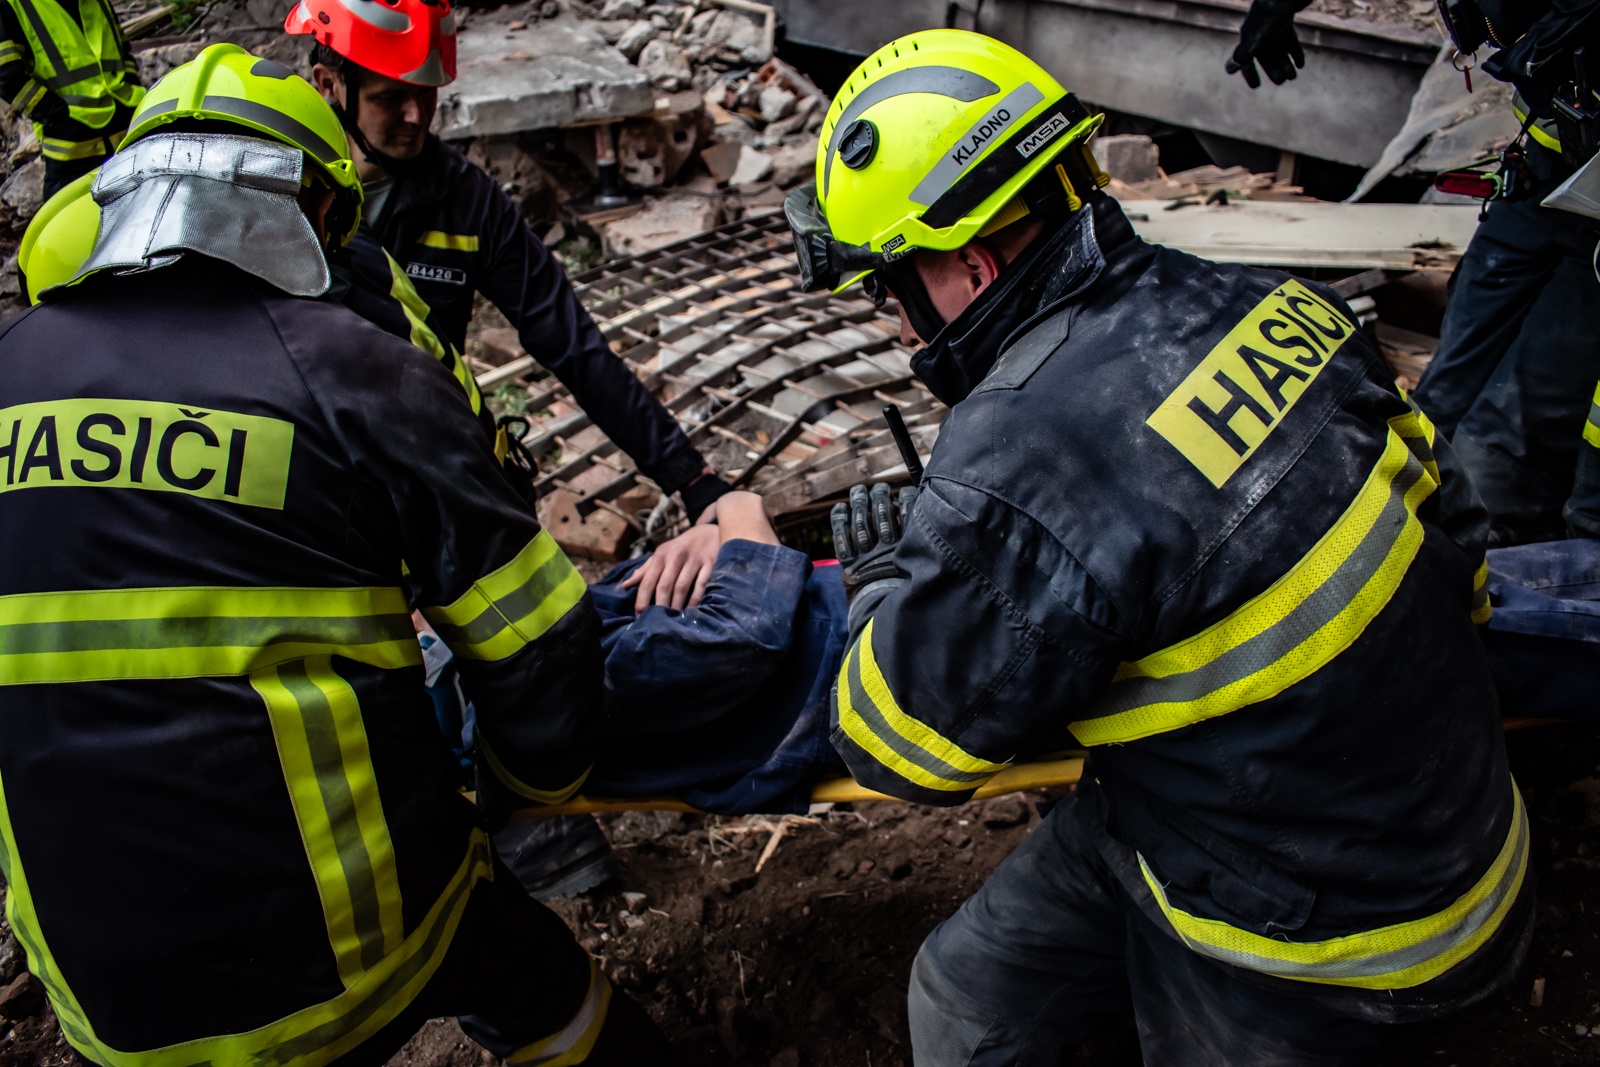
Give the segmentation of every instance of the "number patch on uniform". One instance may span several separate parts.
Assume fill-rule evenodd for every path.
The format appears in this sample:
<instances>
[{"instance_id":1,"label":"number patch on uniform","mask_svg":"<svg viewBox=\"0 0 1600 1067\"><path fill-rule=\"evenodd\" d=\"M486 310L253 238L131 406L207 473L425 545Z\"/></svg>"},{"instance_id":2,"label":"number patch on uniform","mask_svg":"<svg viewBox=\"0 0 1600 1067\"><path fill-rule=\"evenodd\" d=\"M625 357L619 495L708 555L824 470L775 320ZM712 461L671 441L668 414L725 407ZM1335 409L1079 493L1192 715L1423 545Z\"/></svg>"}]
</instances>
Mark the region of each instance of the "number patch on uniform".
<instances>
[{"instance_id":1,"label":"number patch on uniform","mask_svg":"<svg viewBox=\"0 0 1600 1067\"><path fill-rule=\"evenodd\" d=\"M1297 281L1289 281L1274 291L1233 327L1146 421L1216 486L1222 487L1278 426L1355 328L1342 313Z\"/></svg>"},{"instance_id":2,"label":"number patch on uniform","mask_svg":"<svg viewBox=\"0 0 1600 1067\"><path fill-rule=\"evenodd\" d=\"M405 271L410 277L417 280L458 285L465 285L467 281L466 271L462 269L437 266L414 262L406 263Z\"/></svg>"},{"instance_id":3,"label":"number patch on uniform","mask_svg":"<svg viewBox=\"0 0 1600 1067\"><path fill-rule=\"evenodd\" d=\"M107 399L71 399L18 405L0 411L0 492L55 486L131 488L172 492L278 510L283 508L294 433L294 424L277 419L166 403Z\"/></svg>"}]
</instances>

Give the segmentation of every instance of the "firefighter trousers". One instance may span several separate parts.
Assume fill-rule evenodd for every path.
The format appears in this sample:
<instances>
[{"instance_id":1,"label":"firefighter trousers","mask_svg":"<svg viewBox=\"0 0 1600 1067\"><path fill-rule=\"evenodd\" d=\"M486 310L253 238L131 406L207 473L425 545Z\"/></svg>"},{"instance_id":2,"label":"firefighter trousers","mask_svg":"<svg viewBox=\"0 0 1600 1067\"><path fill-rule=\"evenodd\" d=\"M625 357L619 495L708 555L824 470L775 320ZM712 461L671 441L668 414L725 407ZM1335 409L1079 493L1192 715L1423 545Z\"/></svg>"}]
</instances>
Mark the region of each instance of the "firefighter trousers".
<instances>
[{"instance_id":1,"label":"firefighter trousers","mask_svg":"<svg viewBox=\"0 0 1600 1067\"><path fill-rule=\"evenodd\" d=\"M1062 801L954 916L930 933L913 964L909 998L909 1016L915 1067L1055 1067L1065 1051L1093 1034L1106 1021L1133 1012L1145 1064L1167 1067L1359 1067L1401 1063L1433 1033L1434 1020L1374 1021L1346 991L1250 974L1194 953L1151 920L1125 892L1098 846L1104 823L1076 816L1077 797ZM1505 982L1531 931L1531 887L1483 952L1499 958L1465 961L1477 989L1434 1015L1464 1006L1499 987L1476 972L1503 969Z\"/></svg>"},{"instance_id":2,"label":"firefighter trousers","mask_svg":"<svg viewBox=\"0 0 1600 1067\"><path fill-rule=\"evenodd\" d=\"M638 1067L643 1064L670 1066L675 1062L666 1039L638 1004L612 987L557 915L527 895L514 874L496 859L494 879L477 885L446 957L437 972L405 1012L356 1049L335 1061L338 1067L377 1067L388 1062L429 1018L457 1017L464 1033L497 1057L527 1064L583 1064L587 1067Z\"/></svg>"},{"instance_id":3,"label":"firefighter trousers","mask_svg":"<svg viewBox=\"0 0 1600 1067\"><path fill-rule=\"evenodd\" d=\"M1492 515L1491 546L1562 538L1567 530L1561 511L1572 489L1580 436L1600 371L1600 286L1594 263L1600 224L1571 213L1537 206L1548 189L1541 184L1528 199L1492 203L1452 278L1439 349L1415 391L1417 402L1449 439Z\"/></svg>"}]
</instances>

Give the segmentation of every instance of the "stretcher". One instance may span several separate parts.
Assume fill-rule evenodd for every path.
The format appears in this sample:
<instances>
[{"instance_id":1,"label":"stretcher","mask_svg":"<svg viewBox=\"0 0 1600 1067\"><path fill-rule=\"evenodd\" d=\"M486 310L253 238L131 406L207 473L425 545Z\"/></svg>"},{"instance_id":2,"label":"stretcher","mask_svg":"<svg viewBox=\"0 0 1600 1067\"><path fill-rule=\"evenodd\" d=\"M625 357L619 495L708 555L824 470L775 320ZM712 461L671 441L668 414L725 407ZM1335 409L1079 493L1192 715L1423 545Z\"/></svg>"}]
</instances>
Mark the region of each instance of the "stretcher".
<instances>
[{"instance_id":1,"label":"stretcher","mask_svg":"<svg viewBox=\"0 0 1600 1067\"><path fill-rule=\"evenodd\" d=\"M1076 784L1081 777L1087 753L1080 750L1060 753L1039 761L1015 765L1000 771L974 792L972 800L980 800L1016 792ZM514 813L516 817L541 817L633 811L669 811L694 813L699 810L674 797L604 798L579 795L561 804L525 808ZM821 781L812 789L811 800L813 804L873 801L894 801L898 798L866 788L849 777ZM1567 720L1537 718L1506 718L1503 727L1508 731Z\"/></svg>"}]
</instances>

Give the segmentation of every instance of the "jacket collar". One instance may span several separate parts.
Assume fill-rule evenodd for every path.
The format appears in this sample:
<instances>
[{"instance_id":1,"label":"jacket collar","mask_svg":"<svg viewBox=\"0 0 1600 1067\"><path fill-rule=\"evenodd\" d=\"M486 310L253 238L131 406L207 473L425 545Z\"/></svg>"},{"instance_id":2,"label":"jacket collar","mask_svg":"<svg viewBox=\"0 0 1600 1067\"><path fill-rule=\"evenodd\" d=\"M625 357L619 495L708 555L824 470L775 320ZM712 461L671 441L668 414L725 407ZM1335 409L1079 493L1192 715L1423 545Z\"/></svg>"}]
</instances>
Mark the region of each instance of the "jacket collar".
<instances>
[{"instance_id":1,"label":"jacket collar","mask_svg":"<svg viewBox=\"0 0 1600 1067\"><path fill-rule=\"evenodd\" d=\"M987 376L1002 353L1037 322L1070 304L1082 304L1100 281L1125 274L1125 265L1147 246L1132 229L1116 200L1096 192L1085 207L1067 217L1055 232L1042 237L1007 267L998 279L912 358L912 369L942 403L952 406L964 399ZM1112 274L1103 280L1109 263Z\"/></svg>"},{"instance_id":2,"label":"jacket collar","mask_svg":"<svg viewBox=\"0 0 1600 1067\"><path fill-rule=\"evenodd\" d=\"M401 213L419 205L430 205L445 199L451 194L453 164L452 151L437 135L430 133L425 139L423 149L402 175L393 175L395 182L380 218L368 220L366 224L376 233Z\"/></svg>"}]
</instances>

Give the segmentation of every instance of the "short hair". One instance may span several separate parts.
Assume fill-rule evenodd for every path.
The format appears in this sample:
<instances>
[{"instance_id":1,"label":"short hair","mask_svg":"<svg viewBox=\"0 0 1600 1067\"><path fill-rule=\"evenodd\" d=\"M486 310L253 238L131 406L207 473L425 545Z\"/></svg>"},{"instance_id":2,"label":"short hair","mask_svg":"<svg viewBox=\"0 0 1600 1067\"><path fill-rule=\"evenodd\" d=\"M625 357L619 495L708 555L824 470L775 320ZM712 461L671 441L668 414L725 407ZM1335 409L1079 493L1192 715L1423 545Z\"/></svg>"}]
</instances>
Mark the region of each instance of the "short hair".
<instances>
[{"instance_id":1,"label":"short hair","mask_svg":"<svg viewBox=\"0 0 1600 1067\"><path fill-rule=\"evenodd\" d=\"M354 79L358 87L361 79L369 71L338 53L324 43L316 42L311 50L311 61L313 65L319 64L347 75L354 75Z\"/></svg>"}]
</instances>

